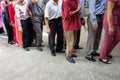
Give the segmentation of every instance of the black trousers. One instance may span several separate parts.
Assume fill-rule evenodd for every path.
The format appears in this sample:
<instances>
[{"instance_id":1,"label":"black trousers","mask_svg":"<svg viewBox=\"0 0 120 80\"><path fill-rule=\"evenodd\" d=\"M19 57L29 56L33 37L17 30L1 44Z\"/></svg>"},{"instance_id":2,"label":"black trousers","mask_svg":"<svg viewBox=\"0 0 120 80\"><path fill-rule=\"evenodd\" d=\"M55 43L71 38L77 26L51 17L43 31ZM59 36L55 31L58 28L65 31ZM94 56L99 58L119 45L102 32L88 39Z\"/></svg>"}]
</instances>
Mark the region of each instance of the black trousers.
<instances>
[{"instance_id":1,"label":"black trousers","mask_svg":"<svg viewBox=\"0 0 120 80\"><path fill-rule=\"evenodd\" d=\"M14 41L14 39L13 28L9 23L5 17L5 21L4 24L5 22L5 27L7 32L8 38L8 43L12 41Z\"/></svg>"},{"instance_id":2,"label":"black trousers","mask_svg":"<svg viewBox=\"0 0 120 80\"><path fill-rule=\"evenodd\" d=\"M60 18L49 20L49 25L51 32L51 34L49 36L49 45L50 49L52 52L55 51L55 37L57 33L57 38L56 42L57 40L56 45L56 49L57 51L61 51L63 48L63 32L62 21L61 16Z\"/></svg>"},{"instance_id":3,"label":"black trousers","mask_svg":"<svg viewBox=\"0 0 120 80\"><path fill-rule=\"evenodd\" d=\"M30 47L32 43L33 39L33 35L34 29L33 31L33 26L32 22L30 18L26 19L28 20L21 20L21 24L23 32L22 30L22 38L23 44L23 48Z\"/></svg>"}]
</instances>

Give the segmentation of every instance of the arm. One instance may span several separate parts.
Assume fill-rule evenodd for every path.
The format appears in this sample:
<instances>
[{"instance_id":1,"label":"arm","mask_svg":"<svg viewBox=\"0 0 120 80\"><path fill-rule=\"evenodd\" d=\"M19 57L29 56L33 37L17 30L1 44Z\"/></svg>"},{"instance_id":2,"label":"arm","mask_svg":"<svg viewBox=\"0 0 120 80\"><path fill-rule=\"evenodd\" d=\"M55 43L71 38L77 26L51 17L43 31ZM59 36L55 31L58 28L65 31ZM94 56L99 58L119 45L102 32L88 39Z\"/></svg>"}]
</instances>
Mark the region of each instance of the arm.
<instances>
[{"instance_id":1,"label":"arm","mask_svg":"<svg viewBox=\"0 0 120 80\"><path fill-rule=\"evenodd\" d=\"M90 20L92 24L93 28L93 30L97 31L98 29L98 25L96 15L96 14L95 10L96 12L95 7L96 0L89 0L89 8Z\"/></svg>"},{"instance_id":2,"label":"arm","mask_svg":"<svg viewBox=\"0 0 120 80\"><path fill-rule=\"evenodd\" d=\"M107 9L107 18L109 29L109 34L112 35L114 34L114 30L112 22L112 12L115 5L115 2L113 0L109 0L108 2Z\"/></svg>"},{"instance_id":3,"label":"arm","mask_svg":"<svg viewBox=\"0 0 120 80\"><path fill-rule=\"evenodd\" d=\"M46 30L48 31L46 31L49 35L51 32L49 26L48 17L49 19L50 7L48 3L45 8L45 20Z\"/></svg>"}]
</instances>

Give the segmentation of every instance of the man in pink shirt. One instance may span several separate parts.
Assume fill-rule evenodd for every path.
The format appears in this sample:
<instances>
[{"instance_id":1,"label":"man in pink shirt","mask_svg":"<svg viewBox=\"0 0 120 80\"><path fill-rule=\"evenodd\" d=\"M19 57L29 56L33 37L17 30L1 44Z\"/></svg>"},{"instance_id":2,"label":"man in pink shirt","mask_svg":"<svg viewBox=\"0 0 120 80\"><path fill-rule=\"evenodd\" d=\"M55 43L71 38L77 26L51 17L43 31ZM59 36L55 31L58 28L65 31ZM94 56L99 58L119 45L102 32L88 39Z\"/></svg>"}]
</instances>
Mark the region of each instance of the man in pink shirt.
<instances>
[{"instance_id":1,"label":"man in pink shirt","mask_svg":"<svg viewBox=\"0 0 120 80\"><path fill-rule=\"evenodd\" d=\"M62 17L63 27L66 39L67 48L66 49L66 59L71 63L75 63L75 62L73 58L74 57L78 57L76 55L72 53L73 51L73 47L75 43L76 39L77 32L75 31L80 29L80 5L77 4L79 4L78 0L63 0L62 7Z\"/></svg>"}]
</instances>

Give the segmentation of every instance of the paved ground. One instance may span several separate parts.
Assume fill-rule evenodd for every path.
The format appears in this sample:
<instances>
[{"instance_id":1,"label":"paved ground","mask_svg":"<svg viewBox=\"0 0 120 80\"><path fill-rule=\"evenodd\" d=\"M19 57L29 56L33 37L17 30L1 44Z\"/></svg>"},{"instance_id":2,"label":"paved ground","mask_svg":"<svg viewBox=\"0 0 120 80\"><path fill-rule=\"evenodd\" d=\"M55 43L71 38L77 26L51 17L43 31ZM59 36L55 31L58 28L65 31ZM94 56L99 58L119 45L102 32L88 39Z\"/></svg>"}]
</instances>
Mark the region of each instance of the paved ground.
<instances>
[{"instance_id":1,"label":"paved ground","mask_svg":"<svg viewBox=\"0 0 120 80\"><path fill-rule=\"evenodd\" d=\"M85 48L82 50L78 50L78 52L76 53L78 56L79 57L75 58L76 62L75 64L72 64L66 61L65 56L64 54L57 53L57 55L56 57L52 57L48 48L47 35L48 34L44 33L44 43L45 47L43 49L45 50L42 52L40 52L35 49L37 48L29 48L32 50L28 52L25 52L22 48L18 47L15 45L11 45L7 44L7 37L2 34L1 36L0 34L0 80L120 80L120 44L113 50L112 54L114 58L112 60L112 64L110 65L104 64L98 61L98 57L96 57L97 62L92 62L88 61L84 58L85 54L85 49L87 37L87 32L85 32L82 28L81 40L81 44L79 44Z\"/></svg>"}]
</instances>

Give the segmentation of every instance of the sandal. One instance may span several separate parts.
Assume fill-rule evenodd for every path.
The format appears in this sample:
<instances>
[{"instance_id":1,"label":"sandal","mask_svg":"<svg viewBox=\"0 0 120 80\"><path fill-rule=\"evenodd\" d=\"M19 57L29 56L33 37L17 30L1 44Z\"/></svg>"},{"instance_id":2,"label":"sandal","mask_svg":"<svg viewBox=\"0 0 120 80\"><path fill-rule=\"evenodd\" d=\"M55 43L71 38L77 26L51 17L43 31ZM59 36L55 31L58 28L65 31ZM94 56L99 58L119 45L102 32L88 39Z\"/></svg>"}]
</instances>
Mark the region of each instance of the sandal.
<instances>
[{"instance_id":1,"label":"sandal","mask_svg":"<svg viewBox=\"0 0 120 80\"><path fill-rule=\"evenodd\" d=\"M110 59L112 59L114 57L111 55L105 55Z\"/></svg>"},{"instance_id":2,"label":"sandal","mask_svg":"<svg viewBox=\"0 0 120 80\"><path fill-rule=\"evenodd\" d=\"M99 61L101 61L103 63L107 64L111 64L111 62L107 59L105 60L107 61L105 61L100 58L99 57Z\"/></svg>"}]
</instances>

